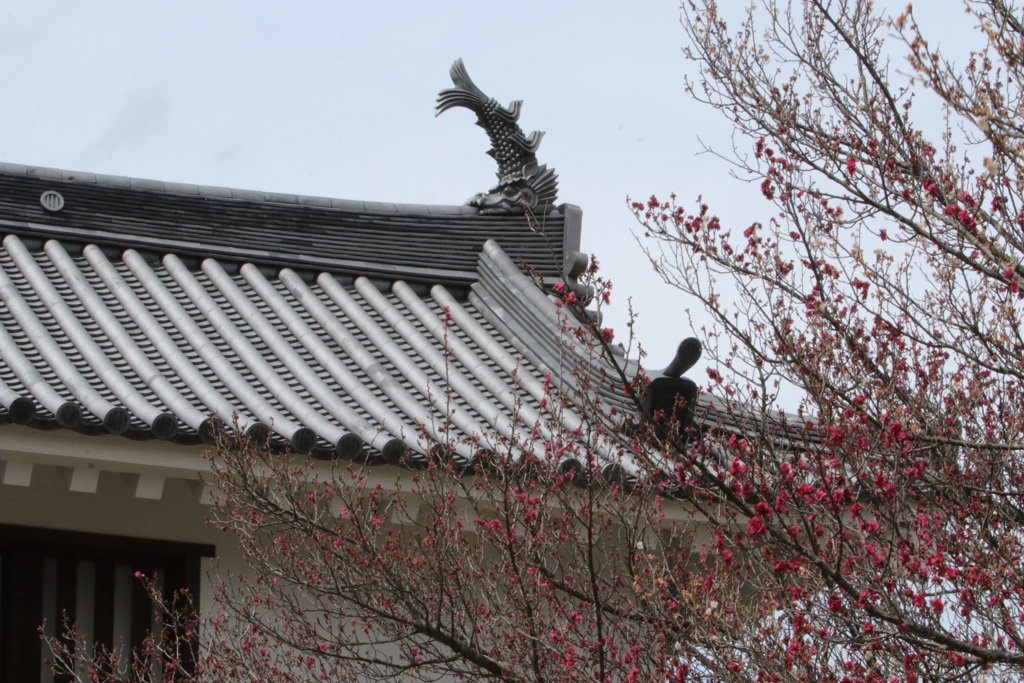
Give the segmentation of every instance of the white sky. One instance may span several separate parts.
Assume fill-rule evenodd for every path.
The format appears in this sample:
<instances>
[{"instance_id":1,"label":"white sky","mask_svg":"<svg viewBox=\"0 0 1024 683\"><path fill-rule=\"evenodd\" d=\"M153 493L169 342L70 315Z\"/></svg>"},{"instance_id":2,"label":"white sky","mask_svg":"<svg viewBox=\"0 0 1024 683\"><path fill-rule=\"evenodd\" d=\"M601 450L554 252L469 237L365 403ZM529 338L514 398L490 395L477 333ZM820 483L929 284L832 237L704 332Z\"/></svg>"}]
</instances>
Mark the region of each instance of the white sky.
<instances>
[{"instance_id":1,"label":"white sky","mask_svg":"<svg viewBox=\"0 0 1024 683\"><path fill-rule=\"evenodd\" d=\"M358 2L229 0L99 1L0 0L0 160L31 165L278 192L396 202L456 204L494 184L495 163L484 154L489 143L469 110L455 109L435 119L433 109L437 91L449 86L448 68L460 56L478 86L501 102L523 99L522 129L547 131L537 157L560 174L560 200L583 208L583 250L596 255L617 289L606 321L624 336L627 297L640 314L637 332L652 368L667 365L680 339L695 334L684 312L693 304L658 280L630 233L636 227L625 200L675 192L688 203L702 193L719 213L743 226L768 213L757 189L729 178L727 165L708 156L697 156L701 139L727 150L730 131L726 120L692 102L683 91L683 76L696 70L683 59L678 4L672 0L523 0L515 3L474 0Z\"/></svg>"}]
</instances>

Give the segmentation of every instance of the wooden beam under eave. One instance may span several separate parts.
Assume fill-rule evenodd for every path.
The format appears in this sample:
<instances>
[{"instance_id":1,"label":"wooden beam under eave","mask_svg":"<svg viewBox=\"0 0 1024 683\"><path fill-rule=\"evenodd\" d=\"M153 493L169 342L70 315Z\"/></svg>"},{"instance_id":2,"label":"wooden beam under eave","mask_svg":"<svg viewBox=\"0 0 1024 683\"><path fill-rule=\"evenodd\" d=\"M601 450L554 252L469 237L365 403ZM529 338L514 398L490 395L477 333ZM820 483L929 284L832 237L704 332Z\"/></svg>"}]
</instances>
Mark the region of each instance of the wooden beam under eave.
<instances>
[{"instance_id":1,"label":"wooden beam under eave","mask_svg":"<svg viewBox=\"0 0 1024 683\"><path fill-rule=\"evenodd\" d=\"M27 487L31 485L33 469L33 463L19 460L7 460L2 462L2 483L5 485Z\"/></svg>"},{"instance_id":2,"label":"wooden beam under eave","mask_svg":"<svg viewBox=\"0 0 1024 683\"><path fill-rule=\"evenodd\" d=\"M100 473L100 469L91 464L71 468L72 469L69 485L69 491L93 494L97 492Z\"/></svg>"},{"instance_id":3,"label":"wooden beam under eave","mask_svg":"<svg viewBox=\"0 0 1024 683\"><path fill-rule=\"evenodd\" d=\"M130 488L133 488L135 498L149 500L162 500L166 477L158 473L146 472L138 474L125 474L124 477Z\"/></svg>"}]
</instances>

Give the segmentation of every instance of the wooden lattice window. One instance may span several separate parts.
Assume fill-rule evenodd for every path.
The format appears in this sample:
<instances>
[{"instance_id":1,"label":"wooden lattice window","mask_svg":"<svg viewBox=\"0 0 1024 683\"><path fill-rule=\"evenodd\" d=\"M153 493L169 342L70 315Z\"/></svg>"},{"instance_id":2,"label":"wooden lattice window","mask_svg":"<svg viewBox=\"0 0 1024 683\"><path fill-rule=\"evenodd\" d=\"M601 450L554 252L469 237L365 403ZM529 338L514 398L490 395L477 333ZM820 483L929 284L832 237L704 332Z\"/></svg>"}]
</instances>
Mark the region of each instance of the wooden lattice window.
<instances>
[{"instance_id":1,"label":"wooden lattice window","mask_svg":"<svg viewBox=\"0 0 1024 683\"><path fill-rule=\"evenodd\" d=\"M4 681L39 681L50 683L54 680L47 665L48 650L40 643L39 628L43 623L49 635L59 633L63 614L88 638L90 646L100 643L119 648L137 647L153 626L153 604L135 573L157 576L164 596L169 599L177 590L186 589L198 605L201 575L200 558L213 556L213 546L15 526L0 525L0 678Z\"/></svg>"}]
</instances>

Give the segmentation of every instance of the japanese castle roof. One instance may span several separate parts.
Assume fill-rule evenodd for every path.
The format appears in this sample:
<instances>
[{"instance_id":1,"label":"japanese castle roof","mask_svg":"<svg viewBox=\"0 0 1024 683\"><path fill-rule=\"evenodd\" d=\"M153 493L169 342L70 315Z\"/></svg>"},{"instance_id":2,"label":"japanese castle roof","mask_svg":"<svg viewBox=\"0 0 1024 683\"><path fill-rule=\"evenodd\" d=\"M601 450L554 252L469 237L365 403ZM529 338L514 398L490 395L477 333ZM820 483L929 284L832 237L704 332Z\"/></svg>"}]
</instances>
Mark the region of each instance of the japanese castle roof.
<instances>
[{"instance_id":1,"label":"japanese castle roof","mask_svg":"<svg viewBox=\"0 0 1024 683\"><path fill-rule=\"evenodd\" d=\"M372 203L195 186L0 164L0 422L188 444L208 442L215 424L237 425L252 435L300 453L391 461L425 452L428 443L449 443L461 458L532 427L545 409L545 377L566 367L559 312L543 290L518 264L527 263L549 283L579 261L580 210L565 204L540 217L481 215L476 208ZM559 418L568 429L578 428L580 419L569 410Z\"/></svg>"},{"instance_id":2,"label":"japanese castle roof","mask_svg":"<svg viewBox=\"0 0 1024 683\"><path fill-rule=\"evenodd\" d=\"M470 461L480 449L508 449L507 443L529 444L529 433L543 423L572 432L584 424L576 411L548 406L550 383L572 390L580 363L605 378L597 383L600 400L632 410L608 364L581 353L564 330L579 324L549 299L543 285L573 278L586 259L579 251L581 211L565 204L541 216L483 215L472 207L389 204L224 189L0 163L0 423L189 444L210 443L216 425L235 425L255 438L299 453L391 463L424 457L434 443L448 443L456 456ZM699 420L742 432L744 426L714 402L702 398ZM604 441L591 446L610 467L632 469L617 445ZM628 375L638 366L619 359Z\"/></svg>"}]
</instances>

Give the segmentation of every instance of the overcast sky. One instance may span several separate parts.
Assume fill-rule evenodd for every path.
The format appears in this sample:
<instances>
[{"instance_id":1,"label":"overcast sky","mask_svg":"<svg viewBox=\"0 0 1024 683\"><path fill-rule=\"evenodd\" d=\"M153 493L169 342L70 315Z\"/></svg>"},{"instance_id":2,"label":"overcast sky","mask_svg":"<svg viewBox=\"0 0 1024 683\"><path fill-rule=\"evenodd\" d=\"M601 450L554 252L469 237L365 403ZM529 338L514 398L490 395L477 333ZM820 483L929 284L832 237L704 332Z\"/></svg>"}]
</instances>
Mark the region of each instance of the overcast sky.
<instances>
[{"instance_id":1,"label":"overcast sky","mask_svg":"<svg viewBox=\"0 0 1024 683\"><path fill-rule=\"evenodd\" d=\"M478 86L501 102L523 99L522 129L547 131L537 157L560 175L560 200L583 208L583 250L596 255L617 288L607 322L623 335L627 297L639 312L638 337L650 354L646 366L666 365L680 339L697 333L687 321L686 308L699 320L701 311L659 281L631 235L635 225L625 199L673 192L688 201L702 194L744 226L767 212L756 188L728 178L728 166L700 152L701 140L728 149L730 130L725 120L688 99L682 79L696 70L683 58L678 4L672 0L606 0L490 2L465 0L361 2L224 0L102 1L0 0L0 160L39 166L289 193L396 202L456 204L494 184L495 163L484 154L489 144L470 111L458 109L434 118L435 94L449 85L448 68L460 56Z\"/></svg>"}]
</instances>

